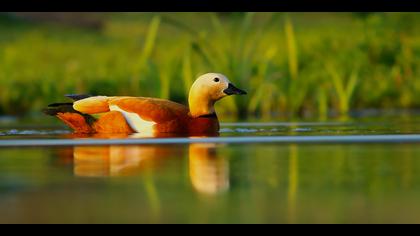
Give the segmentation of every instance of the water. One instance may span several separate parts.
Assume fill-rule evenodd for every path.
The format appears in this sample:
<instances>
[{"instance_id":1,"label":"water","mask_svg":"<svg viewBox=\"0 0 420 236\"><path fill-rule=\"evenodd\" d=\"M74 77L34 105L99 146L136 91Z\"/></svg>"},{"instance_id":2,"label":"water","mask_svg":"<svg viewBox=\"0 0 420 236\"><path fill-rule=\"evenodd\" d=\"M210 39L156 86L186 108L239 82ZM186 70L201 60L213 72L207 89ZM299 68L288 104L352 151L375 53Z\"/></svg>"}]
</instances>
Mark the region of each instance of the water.
<instances>
[{"instance_id":1,"label":"water","mask_svg":"<svg viewBox=\"0 0 420 236\"><path fill-rule=\"evenodd\" d=\"M388 119L359 119L345 122L257 123L223 123L220 139L224 142L192 142L187 138L162 138L153 143L142 143L147 137L135 138L113 137L107 140L133 140L139 142L128 145L73 145L76 141L94 142L98 137L76 137L60 126L35 126L9 123L0 127L0 144L5 142L38 141L38 145L7 147L0 147L0 223L331 223L420 223L420 148L418 139L420 119L416 116ZM67 142L65 146L48 146L48 140ZM278 138L295 138L294 142L279 142ZM396 141L384 143L381 137L391 137ZM403 137L414 137L411 141L398 141ZM261 142L262 138L274 138L272 142ZM159 142L159 140L176 140L171 144ZM252 139L244 143L228 140ZM358 141L365 138L374 138L373 142ZM355 142L342 141L346 137L351 137ZM309 137L312 142L302 142ZM99 137L106 141L108 137Z\"/></svg>"}]
</instances>

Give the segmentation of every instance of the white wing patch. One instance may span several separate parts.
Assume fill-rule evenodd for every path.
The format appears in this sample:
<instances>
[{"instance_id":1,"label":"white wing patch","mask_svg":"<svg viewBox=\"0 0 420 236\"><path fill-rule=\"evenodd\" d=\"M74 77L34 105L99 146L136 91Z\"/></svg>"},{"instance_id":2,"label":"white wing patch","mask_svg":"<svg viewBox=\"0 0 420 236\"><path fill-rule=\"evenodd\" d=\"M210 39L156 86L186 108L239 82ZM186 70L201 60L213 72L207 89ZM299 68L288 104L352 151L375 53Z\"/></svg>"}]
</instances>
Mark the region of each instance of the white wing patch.
<instances>
[{"instance_id":1,"label":"white wing patch","mask_svg":"<svg viewBox=\"0 0 420 236\"><path fill-rule=\"evenodd\" d=\"M121 108L116 105L112 105L109 107L111 111L118 111L122 113L125 119L131 128L135 131L139 133L148 134L153 134L154 132L154 125L157 123L155 122L143 120L137 113L133 113L122 110Z\"/></svg>"}]
</instances>

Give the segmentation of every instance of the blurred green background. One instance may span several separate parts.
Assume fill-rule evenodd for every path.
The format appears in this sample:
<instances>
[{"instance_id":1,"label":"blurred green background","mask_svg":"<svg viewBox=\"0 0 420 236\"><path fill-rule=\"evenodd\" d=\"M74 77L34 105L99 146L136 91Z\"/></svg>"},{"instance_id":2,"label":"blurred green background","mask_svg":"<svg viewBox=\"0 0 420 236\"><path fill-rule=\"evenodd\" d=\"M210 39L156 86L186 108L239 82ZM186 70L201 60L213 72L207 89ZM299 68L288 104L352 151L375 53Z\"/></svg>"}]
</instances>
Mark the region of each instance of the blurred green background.
<instances>
[{"instance_id":1,"label":"blurred green background","mask_svg":"<svg viewBox=\"0 0 420 236\"><path fill-rule=\"evenodd\" d=\"M198 75L209 72L220 72L226 74L233 83L249 92L249 96L231 97L220 102L216 108L221 116L242 118L255 117L265 120L281 117L291 118L314 117L318 119L347 116L351 111L367 109L411 109L420 107L420 15L416 13L2 13L0 17L0 115L41 115L40 110L51 102L67 101L62 95L72 93L87 93L97 95L124 95L162 97L186 104L189 87Z\"/></svg>"}]
</instances>

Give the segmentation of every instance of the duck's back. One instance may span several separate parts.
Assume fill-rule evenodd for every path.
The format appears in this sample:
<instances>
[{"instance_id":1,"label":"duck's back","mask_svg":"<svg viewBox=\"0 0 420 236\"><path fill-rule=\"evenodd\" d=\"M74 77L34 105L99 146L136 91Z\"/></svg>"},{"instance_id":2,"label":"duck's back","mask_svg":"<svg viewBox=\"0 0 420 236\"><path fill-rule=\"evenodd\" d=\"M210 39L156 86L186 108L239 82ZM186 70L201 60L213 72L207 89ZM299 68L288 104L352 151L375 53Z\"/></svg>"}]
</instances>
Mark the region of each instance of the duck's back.
<instances>
[{"instance_id":1,"label":"duck's back","mask_svg":"<svg viewBox=\"0 0 420 236\"><path fill-rule=\"evenodd\" d=\"M115 109L120 109L126 112L138 114L142 119L153 122L160 123L166 122L174 119L187 118L188 116L189 110L186 106L169 100L153 98L141 97L118 97L110 99L109 104L110 110Z\"/></svg>"},{"instance_id":2,"label":"duck's back","mask_svg":"<svg viewBox=\"0 0 420 236\"><path fill-rule=\"evenodd\" d=\"M186 106L178 103L163 99L140 97L117 97L109 100L109 107L111 111L118 111L123 114L128 124L137 132L143 133L156 132L177 132L186 131L186 127L188 124L190 118L188 114L190 110Z\"/></svg>"}]
</instances>

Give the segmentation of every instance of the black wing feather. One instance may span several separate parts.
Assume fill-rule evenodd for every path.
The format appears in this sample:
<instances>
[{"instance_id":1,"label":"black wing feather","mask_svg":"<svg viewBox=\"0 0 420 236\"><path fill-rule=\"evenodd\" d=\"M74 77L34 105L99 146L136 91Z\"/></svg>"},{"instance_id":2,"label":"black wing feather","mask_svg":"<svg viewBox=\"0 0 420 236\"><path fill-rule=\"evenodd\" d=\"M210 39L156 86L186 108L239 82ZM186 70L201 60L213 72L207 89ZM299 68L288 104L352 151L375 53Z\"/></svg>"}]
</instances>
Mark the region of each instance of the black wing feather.
<instances>
[{"instance_id":1,"label":"black wing feather","mask_svg":"<svg viewBox=\"0 0 420 236\"><path fill-rule=\"evenodd\" d=\"M94 95L82 94L68 94L64 96L67 97L75 101L81 100L87 98L91 97Z\"/></svg>"}]
</instances>

